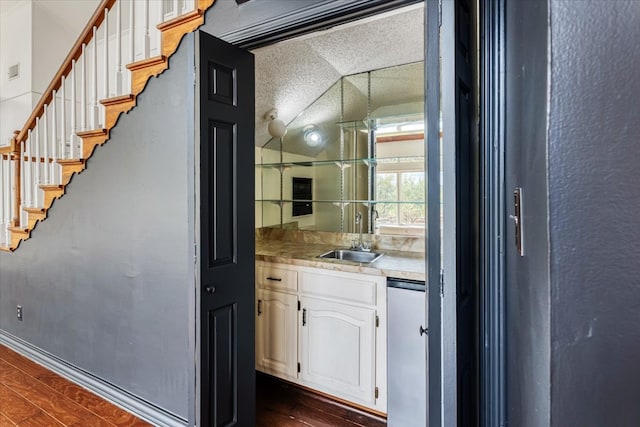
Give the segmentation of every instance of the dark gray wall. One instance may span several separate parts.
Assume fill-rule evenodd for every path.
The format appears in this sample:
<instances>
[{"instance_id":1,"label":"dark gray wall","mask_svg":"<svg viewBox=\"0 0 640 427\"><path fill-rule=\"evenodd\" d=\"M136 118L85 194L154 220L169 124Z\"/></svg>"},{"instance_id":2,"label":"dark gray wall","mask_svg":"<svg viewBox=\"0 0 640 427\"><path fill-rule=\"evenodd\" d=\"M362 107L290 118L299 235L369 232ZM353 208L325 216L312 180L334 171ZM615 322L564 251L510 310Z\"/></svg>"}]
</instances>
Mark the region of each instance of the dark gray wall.
<instances>
[{"instance_id":1,"label":"dark gray wall","mask_svg":"<svg viewBox=\"0 0 640 427\"><path fill-rule=\"evenodd\" d=\"M345 0L254 0L238 5L235 0L216 0L213 5L206 13L206 23L200 28L208 33L226 40L225 35L231 35L239 31L255 29L256 26L270 26L269 21L279 20L283 23L289 23L296 18L289 15L302 12L306 9L326 3L344 3Z\"/></svg>"},{"instance_id":2,"label":"dark gray wall","mask_svg":"<svg viewBox=\"0 0 640 427\"><path fill-rule=\"evenodd\" d=\"M195 322L192 298L194 291L193 251L193 132L194 114L193 75L193 39L190 43L184 42L170 61L170 70L150 82L133 111L121 117L107 144L97 149L86 170L71 182L64 197L55 202L46 221L38 225L31 239L23 243L14 254L0 253L0 330L13 335L111 383L186 419L192 411L194 374L193 326ZM24 307L24 320L20 323L15 316L16 303Z\"/></svg>"},{"instance_id":3,"label":"dark gray wall","mask_svg":"<svg viewBox=\"0 0 640 427\"><path fill-rule=\"evenodd\" d=\"M506 303L507 419L510 426L549 426L550 396L550 372L549 265L548 261L546 149L547 133L547 71L548 17L546 1L507 1L506 6L506 133L505 148L506 170L506 206L508 214L514 214L512 190L517 187L523 188L525 257L518 256L514 240L514 223L509 219L506 230Z\"/></svg>"},{"instance_id":4,"label":"dark gray wall","mask_svg":"<svg viewBox=\"0 0 640 427\"><path fill-rule=\"evenodd\" d=\"M640 426L640 98L640 3L636 1L567 1L551 0L550 5L551 39L551 56L549 132L549 198L551 265L552 426Z\"/></svg>"}]
</instances>

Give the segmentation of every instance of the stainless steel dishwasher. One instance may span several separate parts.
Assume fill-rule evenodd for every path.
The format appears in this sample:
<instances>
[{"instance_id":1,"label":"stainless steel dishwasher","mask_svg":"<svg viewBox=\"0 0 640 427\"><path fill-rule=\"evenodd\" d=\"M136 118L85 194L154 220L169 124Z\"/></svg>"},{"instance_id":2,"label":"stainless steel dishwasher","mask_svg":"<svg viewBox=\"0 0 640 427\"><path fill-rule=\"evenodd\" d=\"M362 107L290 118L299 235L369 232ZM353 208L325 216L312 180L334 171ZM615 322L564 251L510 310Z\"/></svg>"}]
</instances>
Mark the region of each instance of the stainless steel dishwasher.
<instances>
[{"instance_id":1,"label":"stainless steel dishwasher","mask_svg":"<svg viewBox=\"0 0 640 427\"><path fill-rule=\"evenodd\" d=\"M426 287L424 282L391 278L387 279L387 296L388 324L387 339L388 391L387 426L392 427L418 427L427 426L427 415L426 411L427 393L426 373L427 365L426 349L427 339L423 329L426 321Z\"/></svg>"}]
</instances>

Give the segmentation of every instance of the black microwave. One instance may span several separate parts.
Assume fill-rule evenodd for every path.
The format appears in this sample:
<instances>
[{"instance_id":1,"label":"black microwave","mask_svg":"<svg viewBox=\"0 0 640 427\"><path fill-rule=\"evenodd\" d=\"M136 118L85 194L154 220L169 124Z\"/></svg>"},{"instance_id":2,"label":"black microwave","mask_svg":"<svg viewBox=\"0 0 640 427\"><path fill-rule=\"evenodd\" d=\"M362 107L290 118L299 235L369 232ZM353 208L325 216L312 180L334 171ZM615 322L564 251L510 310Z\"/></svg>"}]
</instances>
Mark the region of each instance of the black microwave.
<instances>
[{"instance_id":1,"label":"black microwave","mask_svg":"<svg viewBox=\"0 0 640 427\"><path fill-rule=\"evenodd\" d=\"M292 216L308 215L313 213L312 198L312 179L310 178L292 177L292 184L293 201L292 206Z\"/></svg>"}]
</instances>

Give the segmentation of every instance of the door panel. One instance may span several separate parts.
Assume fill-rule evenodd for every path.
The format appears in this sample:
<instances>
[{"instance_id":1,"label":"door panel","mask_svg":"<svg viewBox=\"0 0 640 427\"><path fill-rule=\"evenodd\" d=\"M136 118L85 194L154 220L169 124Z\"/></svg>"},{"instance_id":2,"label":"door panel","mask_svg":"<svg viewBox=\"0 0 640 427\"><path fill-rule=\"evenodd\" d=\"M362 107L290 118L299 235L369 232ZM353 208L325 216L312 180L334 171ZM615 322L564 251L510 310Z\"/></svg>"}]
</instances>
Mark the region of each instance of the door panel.
<instances>
[{"instance_id":1,"label":"door panel","mask_svg":"<svg viewBox=\"0 0 640 427\"><path fill-rule=\"evenodd\" d=\"M258 367L266 372L290 378L297 378L298 335L297 322L298 317L297 302L297 296L280 292L272 292L258 289L256 349L256 361Z\"/></svg>"},{"instance_id":2,"label":"door panel","mask_svg":"<svg viewBox=\"0 0 640 427\"><path fill-rule=\"evenodd\" d=\"M201 344L201 397L200 426L254 426L255 420L254 230L253 202L254 186L254 76L253 55L199 31L200 141L200 207L201 229Z\"/></svg>"},{"instance_id":3,"label":"door panel","mask_svg":"<svg viewBox=\"0 0 640 427\"><path fill-rule=\"evenodd\" d=\"M301 365L301 378L304 382L320 389L357 402L369 405L375 404L374 388L375 380L375 310L326 301L313 298L304 298L302 302Z\"/></svg>"},{"instance_id":4,"label":"door panel","mask_svg":"<svg viewBox=\"0 0 640 427\"><path fill-rule=\"evenodd\" d=\"M237 372L236 360L237 356L237 348L235 344L236 322L236 309L235 304L222 307L209 312L207 328L209 339L209 354L216 356L208 360L208 371L215 373L215 377L211 378L212 395L216 397L215 404L213 412L217 421L216 425L232 425L236 417L236 409L233 397L238 395L234 378Z\"/></svg>"}]
</instances>

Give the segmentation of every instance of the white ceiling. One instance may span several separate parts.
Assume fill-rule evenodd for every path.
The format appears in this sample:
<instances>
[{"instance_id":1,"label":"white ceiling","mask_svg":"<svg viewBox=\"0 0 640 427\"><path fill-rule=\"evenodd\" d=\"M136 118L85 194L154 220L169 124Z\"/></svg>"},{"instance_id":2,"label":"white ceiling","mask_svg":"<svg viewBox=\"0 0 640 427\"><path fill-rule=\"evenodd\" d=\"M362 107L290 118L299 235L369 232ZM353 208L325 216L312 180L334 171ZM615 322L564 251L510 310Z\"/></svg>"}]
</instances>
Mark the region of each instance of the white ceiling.
<instances>
[{"instance_id":1,"label":"white ceiling","mask_svg":"<svg viewBox=\"0 0 640 427\"><path fill-rule=\"evenodd\" d=\"M273 108L278 108L279 118L288 124L302 112L343 76L424 60L423 6L419 4L380 15L268 46L254 50L256 83L256 146L262 146L271 138L266 129L267 123L263 115Z\"/></svg>"}]
</instances>

